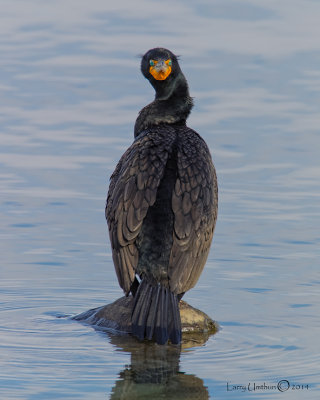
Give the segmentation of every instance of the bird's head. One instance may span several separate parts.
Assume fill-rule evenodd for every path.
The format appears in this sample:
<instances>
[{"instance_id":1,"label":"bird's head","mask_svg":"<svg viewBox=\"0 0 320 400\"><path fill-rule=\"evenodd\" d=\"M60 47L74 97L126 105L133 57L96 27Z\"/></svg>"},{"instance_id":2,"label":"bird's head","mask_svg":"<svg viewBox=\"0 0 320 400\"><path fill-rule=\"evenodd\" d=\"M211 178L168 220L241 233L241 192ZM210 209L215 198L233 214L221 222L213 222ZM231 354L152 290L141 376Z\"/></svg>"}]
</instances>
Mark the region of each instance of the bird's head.
<instances>
[{"instance_id":1,"label":"bird's head","mask_svg":"<svg viewBox=\"0 0 320 400\"><path fill-rule=\"evenodd\" d=\"M162 48L154 48L145 53L146 54L142 57L141 66L141 71L143 75L147 78L155 89L157 93L157 98L168 97L164 94L171 92L170 88L173 89L175 85L174 86L174 82L181 72L179 64L176 56L170 51L166 49Z\"/></svg>"}]
</instances>

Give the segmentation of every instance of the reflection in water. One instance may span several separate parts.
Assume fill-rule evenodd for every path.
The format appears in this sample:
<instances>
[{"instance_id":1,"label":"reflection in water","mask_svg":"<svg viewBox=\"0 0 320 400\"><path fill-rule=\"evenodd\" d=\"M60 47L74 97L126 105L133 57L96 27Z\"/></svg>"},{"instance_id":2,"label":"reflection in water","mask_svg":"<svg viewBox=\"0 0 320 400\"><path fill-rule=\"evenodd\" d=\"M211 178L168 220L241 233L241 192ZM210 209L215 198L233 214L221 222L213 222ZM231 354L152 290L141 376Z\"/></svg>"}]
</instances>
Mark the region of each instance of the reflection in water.
<instances>
[{"instance_id":1,"label":"reflection in water","mask_svg":"<svg viewBox=\"0 0 320 400\"><path fill-rule=\"evenodd\" d=\"M130 336L123 336L109 335L113 344L123 351L131 353L131 363L120 372L120 376L112 390L112 394L110 399L114 400L169 399L200 400L209 398L208 390L204 385L203 380L194 375L186 374L179 371L180 365L180 360L181 346L167 345L163 346L150 342L139 342L134 338Z\"/></svg>"}]
</instances>

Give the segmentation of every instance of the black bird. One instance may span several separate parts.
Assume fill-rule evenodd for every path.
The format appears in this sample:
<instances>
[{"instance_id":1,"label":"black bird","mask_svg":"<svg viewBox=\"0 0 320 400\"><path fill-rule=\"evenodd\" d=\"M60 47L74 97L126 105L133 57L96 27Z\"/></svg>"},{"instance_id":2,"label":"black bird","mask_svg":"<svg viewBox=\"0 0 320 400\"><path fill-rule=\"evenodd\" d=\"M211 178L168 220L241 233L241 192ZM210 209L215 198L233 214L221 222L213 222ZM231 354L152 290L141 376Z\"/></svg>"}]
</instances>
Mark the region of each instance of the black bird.
<instances>
[{"instance_id":1,"label":"black bird","mask_svg":"<svg viewBox=\"0 0 320 400\"><path fill-rule=\"evenodd\" d=\"M181 324L178 304L184 293L195 285L205 265L212 239L217 216L218 202L217 178L208 147L198 133L186 126L186 120L193 106L193 102L190 96L187 82L181 70L176 56L169 50L162 48L155 48L150 50L142 57L141 70L156 91L155 100L141 110L135 124L134 134L135 140L123 155L111 177L107 200L106 211L114 264L120 286L128 296L131 292L134 297L134 303L132 315L132 333L140 339L154 339L159 344L163 344L170 340L174 345L181 342Z\"/></svg>"}]
</instances>

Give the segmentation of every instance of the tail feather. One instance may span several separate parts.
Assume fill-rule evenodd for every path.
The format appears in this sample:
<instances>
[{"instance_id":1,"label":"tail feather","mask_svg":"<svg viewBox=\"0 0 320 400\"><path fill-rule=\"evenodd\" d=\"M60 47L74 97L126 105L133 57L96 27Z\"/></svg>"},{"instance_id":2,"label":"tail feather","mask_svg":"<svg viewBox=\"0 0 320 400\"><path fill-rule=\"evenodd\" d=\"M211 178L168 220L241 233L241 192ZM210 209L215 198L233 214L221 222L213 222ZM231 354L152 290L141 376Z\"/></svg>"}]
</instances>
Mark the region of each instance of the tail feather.
<instances>
[{"instance_id":1,"label":"tail feather","mask_svg":"<svg viewBox=\"0 0 320 400\"><path fill-rule=\"evenodd\" d=\"M151 301L151 303L149 311L147 318L147 322L145 326L145 337L150 340L152 339L156 327L156 323L159 299L160 295L160 287L158 286L154 287L150 286L147 284L148 287L151 287L152 296Z\"/></svg>"},{"instance_id":2,"label":"tail feather","mask_svg":"<svg viewBox=\"0 0 320 400\"><path fill-rule=\"evenodd\" d=\"M151 305L152 297L152 287L147 287L143 288L143 285L140 284L137 293L136 293L134 306L132 314L132 321L135 321L135 326L134 324L135 330L134 335L138 337L141 340L143 340L145 335L145 327L149 313ZM138 302L140 306L138 309L136 306Z\"/></svg>"},{"instance_id":3,"label":"tail feather","mask_svg":"<svg viewBox=\"0 0 320 400\"><path fill-rule=\"evenodd\" d=\"M171 308L173 312L171 317L172 319L169 324L174 328L171 329L172 333L172 337L171 340L173 343L180 342L181 340L181 324L180 313L179 309L177 296L171 296ZM179 325L180 329L178 332L174 327Z\"/></svg>"},{"instance_id":4,"label":"tail feather","mask_svg":"<svg viewBox=\"0 0 320 400\"><path fill-rule=\"evenodd\" d=\"M153 286L144 280L142 280L135 296L135 300L132 315L132 333L141 340L145 338L151 340L153 337L158 344L165 344L169 339L174 344L179 344L181 341L181 322L177 296L168 289L160 285Z\"/></svg>"}]
</instances>

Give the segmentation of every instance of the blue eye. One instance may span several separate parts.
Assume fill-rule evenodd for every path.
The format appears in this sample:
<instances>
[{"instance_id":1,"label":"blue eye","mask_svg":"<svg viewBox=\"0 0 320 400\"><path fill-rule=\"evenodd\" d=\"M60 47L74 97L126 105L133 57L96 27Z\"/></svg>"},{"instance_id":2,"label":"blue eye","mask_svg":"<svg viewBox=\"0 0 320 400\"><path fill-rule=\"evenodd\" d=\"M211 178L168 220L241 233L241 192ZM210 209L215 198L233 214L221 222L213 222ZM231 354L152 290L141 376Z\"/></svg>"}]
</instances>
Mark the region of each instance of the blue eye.
<instances>
[{"instance_id":1,"label":"blue eye","mask_svg":"<svg viewBox=\"0 0 320 400\"><path fill-rule=\"evenodd\" d=\"M168 63L169 66L172 66L172 60L170 59Z\"/></svg>"},{"instance_id":2,"label":"blue eye","mask_svg":"<svg viewBox=\"0 0 320 400\"><path fill-rule=\"evenodd\" d=\"M150 60L149 64L151 65L149 66L154 66L155 64L156 63L152 60Z\"/></svg>"}]
</instances>

